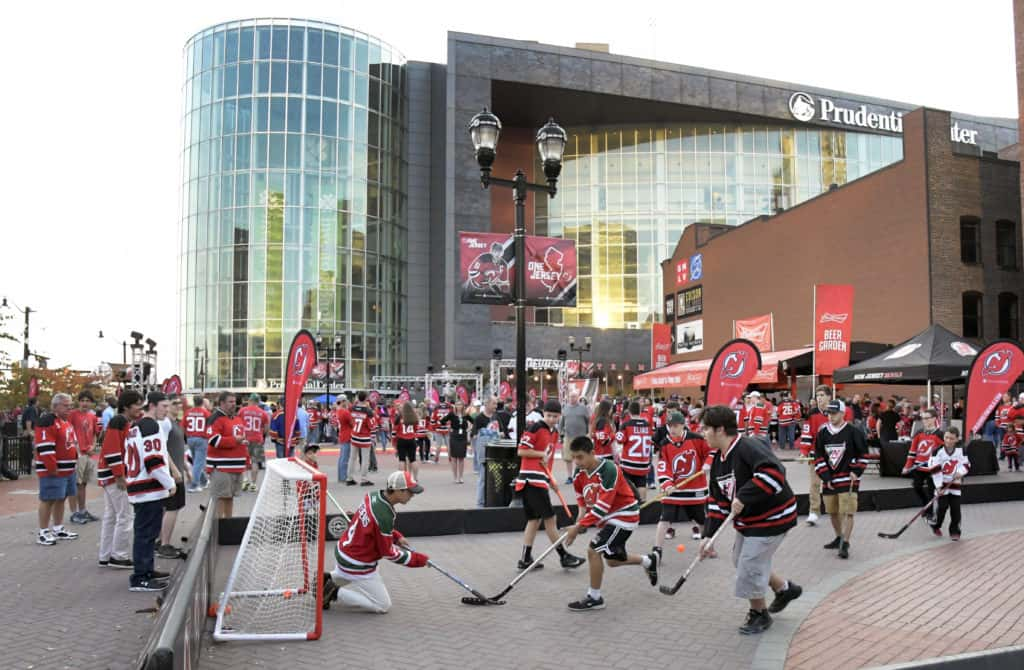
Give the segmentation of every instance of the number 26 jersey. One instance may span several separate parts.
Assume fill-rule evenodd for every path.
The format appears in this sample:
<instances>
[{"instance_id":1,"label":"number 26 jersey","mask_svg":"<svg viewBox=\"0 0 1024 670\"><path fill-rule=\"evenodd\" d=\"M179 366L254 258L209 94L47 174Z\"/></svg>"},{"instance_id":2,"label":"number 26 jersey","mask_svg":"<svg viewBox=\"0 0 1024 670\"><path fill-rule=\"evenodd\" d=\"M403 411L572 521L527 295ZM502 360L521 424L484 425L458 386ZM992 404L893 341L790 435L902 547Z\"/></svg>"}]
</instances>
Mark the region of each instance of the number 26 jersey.
<instances>
[{"instance_id":1,"label":"number 26 jersey","mask_svg":"<svg viewBox=\"0 0 1024 670\"><path fill-rule=\"evenodd\" d=\"M622 445L622 450L620 454L620 465L624 473L636 476L646 476L651 464L652 442L653 433L649 423L641 418L632 418L624 424L616 436L616 442Z\"/></svg>"}]
</instances>

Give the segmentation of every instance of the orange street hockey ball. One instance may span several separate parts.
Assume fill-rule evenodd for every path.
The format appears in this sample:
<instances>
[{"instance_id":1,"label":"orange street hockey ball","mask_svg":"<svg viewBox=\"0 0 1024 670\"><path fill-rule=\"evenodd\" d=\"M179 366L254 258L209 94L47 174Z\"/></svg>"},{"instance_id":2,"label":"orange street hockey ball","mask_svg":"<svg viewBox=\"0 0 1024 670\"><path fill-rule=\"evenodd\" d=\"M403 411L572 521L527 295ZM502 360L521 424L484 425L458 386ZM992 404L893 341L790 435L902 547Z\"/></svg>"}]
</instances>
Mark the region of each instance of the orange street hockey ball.
<instances>
[{"instance_id":1,"label":"orange street hockey ball","mask_svg":"<svg viewBox=\"0 0 1024 670\"><path fill-rule=\"evenodd\" d=\"M685 552L686 548L684 544L678 544L676 548L677 552L681 553Z\"/></svg>"}]
</instances>

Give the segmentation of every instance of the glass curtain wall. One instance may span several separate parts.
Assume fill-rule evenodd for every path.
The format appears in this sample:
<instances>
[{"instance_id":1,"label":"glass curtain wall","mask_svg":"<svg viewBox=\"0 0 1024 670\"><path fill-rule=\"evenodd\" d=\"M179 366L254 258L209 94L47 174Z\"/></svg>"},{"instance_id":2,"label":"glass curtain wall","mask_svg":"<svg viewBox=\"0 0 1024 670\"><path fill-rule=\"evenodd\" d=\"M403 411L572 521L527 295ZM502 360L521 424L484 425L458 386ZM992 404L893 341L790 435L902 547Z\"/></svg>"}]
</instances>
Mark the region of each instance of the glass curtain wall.
<instances>
[{"instance_id":1,"label":"glass curtain wall","mask_svg":"<svg viewBox=\"0 0 1024 670\"><path fill-rule=\"evenodd\" d=\"M293 335L302 327L321 334L329 343L341 334L347 372L346 387L365 387L374 374L396 374L404 361L406 209L405 166L402 153L407 110L404 57L380 40L339 26L295 20L251 20L214 26L193 37L185 46L180 277L181 362L188 387L200 387L197 372L205 357L205 388L276 389L281 384L283 360Z\"/></svg>"},{"instance_id":2,"label":"glass curtain wall","mask_svg":"<svg viewBox=\"0 0 1024 670\"><path fill-rule=\"evenodd\" d=\"M841 185L902 159L902 138L838 130L764 126L695 124L682 126L621 126L570 130L556 199L535 198L536 234L576 240L579 272L577 308L536 309L537 323L610 328L644 327L658 319L662 309L660 262L670 257L684 228L695 221L736 225L757 216L787 208L827 191L832 183Z\"/></svg>"}]
</instances>

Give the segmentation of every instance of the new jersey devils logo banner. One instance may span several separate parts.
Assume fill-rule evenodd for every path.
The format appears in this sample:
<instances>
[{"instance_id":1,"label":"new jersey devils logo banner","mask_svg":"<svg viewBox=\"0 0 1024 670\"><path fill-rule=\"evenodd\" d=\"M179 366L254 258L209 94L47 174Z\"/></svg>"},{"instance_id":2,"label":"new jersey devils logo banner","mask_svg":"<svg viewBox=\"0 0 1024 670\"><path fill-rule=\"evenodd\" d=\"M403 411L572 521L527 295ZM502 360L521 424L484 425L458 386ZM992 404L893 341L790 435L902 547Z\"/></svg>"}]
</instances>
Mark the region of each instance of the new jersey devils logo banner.
<instances>
[{"instance_id":1,"label":"new jersey devils logo banner","mask_svg":"<svg viewBox=\"0 0 1024 670\"><path fill-rule=\"evenodd\" d=\"M724 345L718 352L712 361L706 381L705 405L725 405L731 407L741 396L761 366L761 356L756 346L748 340L734 339Z\"/></svg>"},{"instance_id":2,"label":"new jersey devils logo banner","mask_svg":"<svg viewBox=\"0 0 1024 670\"><path fill-rule=\"evenodd\" d=\"M657 323L652 325L651 364L652 370L665 366L669 364L672 347L672 324L659 324Z\"/></svg>"},{"instance_id":3,"label":"new jersey devils logo banner","mask_svg":"<svg viewBox=\"0 0 1024 670\"><path fill-rule=\"evenodd\" d=\"M31 377L28 383L28 398L34 398L38 396L39 390L39 380L35 377Z\"/></svg>"},{"instance_id":4,"label":"new jersey devils logo banner","mask_svg":"<svg viewBox=\"0 0 1024 670\"><path fill-rule=\"evenodd\" d=\"M512 393L511 385L506 381L502 381L499 386L498 394L500 399L504 400L511 397Z\"/></svg>"},{"instance_id":5,"label":"new jersey devils logo banner","mask_svg":"<svg viewBox=\"0 0 1024 670\"><path fill-rule=\"evenodd\" d=\"M464 406L468 406L470 401L468 390L464 385L460 384L456 388L456 396L460 402L462 402Z\"/></svg>"},{"instance_id":6,"label":"new jersey devils logo banner","mask_svg":"<svg viewBox=\"0 0 1024 670\"><path fill-rule=\"evenodd\" d=\"M514 301L514 273L515 261L513 236L501 233L459 232L461 303L507 305ZM526 270L526 293L528 306L576 306L577 274L577 260L574 240L529 236L526 240L527 265Z\"/></svg>"},{"instance_id":7,"label":"new jersey devils logo banner","mask_svg":"<svg viewBox=\"0 0 1024 670\"><path fill-rule=\"evenodd\" d=\"M1011 340L997 340L984 348L975 358L967 375L965 427L971 434L979 432L986 419L999 402L1001 397L1024 372L1024 352L1019 344Z\"/></svg>"},{"instance_id":8,"label":"new jersey devils logo banner","mask_svg":"<svg viewBox=\"0 0 1024 670\"><path fill-rule=\"evenodd\" d=\"M545 307L576 307L577 277L577 263L575 241L555 238L528 236L525 242L527 258L526 277L527 305Z\"/></svg>"},{"instance_id":9,"label":"new jersey devils logo banner","mask_svg":"<svg viewBox=\"0 0 1024 670\"><path fill-rule=\"evenodd\" d=\"M177 395L181 394L182 388L182 383L179 375L175 374L165 380L162 385L162 392L168 395Z\"/></svg>"},{"instance_id":10,"label":"new jersey devils logo banner","mask_svg":"<svg viewBox=\"0 0 1024 670\"><path fill-rule=\"evenodd\" d=\"M410 401L410 394L408 388L403 386L397 398L398 402L403 403Z\"/></svg>"},{"instance_id":11,"label":"new jersey devils logo banner","mask_svg":"<svg viewBox=\"0 0 1024 670\"><path fill-rule=\"evenodd\" d=\"M814 375L832 375L835 369L849 365L852 333L852 321L854 290L852 285L815 285L814 310L815 328Z\"/></svg>"},{"instance_id":12,"label":"new jersey devils logo banner","mask_svg":"<svg viewBox=\"0 0 1024 670\"><path fill-rule=\"evenodd\" d=\"M750 340L761 352L770 352L774 350L773 312L765 315L733 321L733 337Z\"/></svg>"},{"instance_id":13,"label":"new jersey devils logo banner","mask_svg":"<svg viewBox=\"0 0 1024 670\"><path fill-rule=\"evenodd\" d=\"M307 330L303 329L298 332L291 343L287 363L285 378L285 451L287 455L291 453L295 421L298 406L301 399L303 389L313 369L317 365L315 343L312 334Z\"/></svg>"}]
</instances>

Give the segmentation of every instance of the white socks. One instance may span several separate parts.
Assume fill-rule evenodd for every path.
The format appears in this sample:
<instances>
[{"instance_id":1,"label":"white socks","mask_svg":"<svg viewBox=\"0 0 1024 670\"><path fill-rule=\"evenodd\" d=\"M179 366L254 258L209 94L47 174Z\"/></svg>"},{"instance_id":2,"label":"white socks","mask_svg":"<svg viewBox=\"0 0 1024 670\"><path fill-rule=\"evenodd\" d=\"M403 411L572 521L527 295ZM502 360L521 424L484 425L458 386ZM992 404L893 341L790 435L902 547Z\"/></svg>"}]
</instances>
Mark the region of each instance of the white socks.
<instances>
[{"instance_id":1,"label":"white socks","mask_svg":"<svg viewBox=\"0 0 1024 670\"><path fill-rule=\"evenodd\" d=\"M642 563L642 567L647 568L651 567L651 560L649 556L644 554L641 558Z\"/></svg>"},{"instance_id":2,"label":"white socks","mask_svg":"<svg viewBox=\"0 0 1024 670\"><path fill-rule=\"evenodd\" d=\"M595 600L601 599L601 593L600 589L588 588L587 595Z\"/></svg>"}]
</instances>

